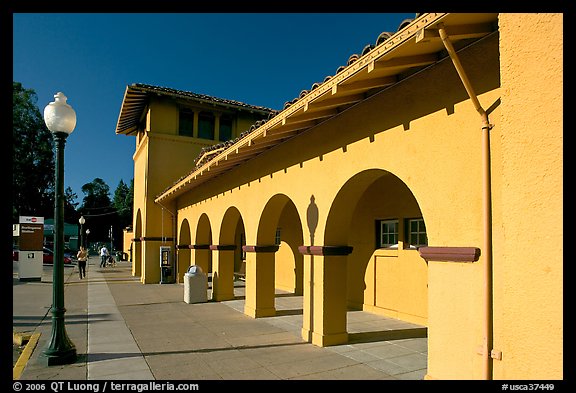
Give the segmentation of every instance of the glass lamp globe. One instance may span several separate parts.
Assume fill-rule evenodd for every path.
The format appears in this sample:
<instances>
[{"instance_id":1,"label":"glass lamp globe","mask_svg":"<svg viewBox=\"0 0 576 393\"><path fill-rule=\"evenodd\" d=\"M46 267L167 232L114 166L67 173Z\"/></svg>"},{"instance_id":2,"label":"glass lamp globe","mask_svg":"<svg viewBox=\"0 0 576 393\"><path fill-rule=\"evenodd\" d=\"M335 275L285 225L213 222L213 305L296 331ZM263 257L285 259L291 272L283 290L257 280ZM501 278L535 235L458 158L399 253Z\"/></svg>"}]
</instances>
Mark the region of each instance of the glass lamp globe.
<instances>
[{"instance_id":1,"label":"glass lamp globe","mask_svg":"<svg viewBox=\"0 0 576 393\"><path fill-rule=\"evenodd\" d=\"M44 118L47 128L52 132L63 132L69 135L72 133L76 125L76 114L74 110L70 105L66 103L67 97L61 92L59 92L54 95L55 101L48 104L44 109Z\"/></svg>"}]
</instances>

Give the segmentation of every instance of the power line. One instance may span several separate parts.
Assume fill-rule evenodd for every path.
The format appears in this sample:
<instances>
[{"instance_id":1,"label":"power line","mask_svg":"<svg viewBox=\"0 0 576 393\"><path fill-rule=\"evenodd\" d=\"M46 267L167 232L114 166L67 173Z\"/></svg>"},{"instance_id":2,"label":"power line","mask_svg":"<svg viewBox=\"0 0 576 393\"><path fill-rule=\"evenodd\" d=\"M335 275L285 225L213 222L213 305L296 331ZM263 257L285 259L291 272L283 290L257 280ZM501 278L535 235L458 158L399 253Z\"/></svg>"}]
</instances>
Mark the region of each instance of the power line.
<instances>
[{"instance_id":1,"label":"power line","mask_svg":"<svg viewBox=\"0 0 576 393\"><path fill-rule=\"evenodd\" d=\"M115 214L119 212L131 209L130 207L125 207L125 208L114 210L116 211L106 213L96 214L81 214L85 217L96 217L108 215Z\"/></svg>"}]
</instances>

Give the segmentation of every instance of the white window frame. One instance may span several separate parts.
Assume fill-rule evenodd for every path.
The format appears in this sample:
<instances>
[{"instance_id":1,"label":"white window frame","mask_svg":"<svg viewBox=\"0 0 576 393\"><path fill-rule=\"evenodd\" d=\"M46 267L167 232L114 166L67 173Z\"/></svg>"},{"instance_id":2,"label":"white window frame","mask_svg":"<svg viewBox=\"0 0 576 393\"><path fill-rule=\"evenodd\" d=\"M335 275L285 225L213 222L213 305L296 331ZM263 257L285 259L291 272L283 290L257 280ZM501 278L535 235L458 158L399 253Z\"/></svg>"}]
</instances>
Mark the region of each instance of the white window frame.
<instances>
[{"instance_id":1,"label":"white window frame","mask_svg":"<svg viewBox=\"0 0 576 393\"><path fill-rule=\"evenodd\" d=\"M389 248L394 246L398 244L399 219L387 219L385 220L379 220L379 236L378 243L379 241L378 248ZM394 224L394 231L389 231L389 225ZM384 239L385 235L387 238L385 239L389 241L385 242ZM390 236L392 236L392 242L390 242Z\"/></svg>"},{"instance_id":2,"label":"white window frame","mask_svg":"<svg viewBox=\"0 0 576 393\"><path fill-rule=\"evenodd\" d=\"M413 218L411 219L407 219L407 224L408 228L407 232L408 236L407 242L410 246L417 247L427 246L428 242L427 238L427 234L425 224L423 218ZM417 223L416 231L412 231L412 223ZM413 236L416 236L417 241L414 244L412 241ZM425 243L421 241L425 239Z\"/></svg>"}]
</instances>

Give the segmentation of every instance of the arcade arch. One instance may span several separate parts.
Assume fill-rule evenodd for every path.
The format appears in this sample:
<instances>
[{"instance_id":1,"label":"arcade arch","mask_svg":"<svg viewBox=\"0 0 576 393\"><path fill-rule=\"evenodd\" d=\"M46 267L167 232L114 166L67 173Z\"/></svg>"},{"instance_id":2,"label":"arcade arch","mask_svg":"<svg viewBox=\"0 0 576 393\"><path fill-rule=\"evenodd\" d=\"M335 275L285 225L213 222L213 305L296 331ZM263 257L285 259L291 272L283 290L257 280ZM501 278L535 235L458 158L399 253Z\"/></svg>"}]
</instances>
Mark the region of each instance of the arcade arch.
<instances>
[{"instance_id":1,"label":"arcade arch","mask_svg":"<svg viewBox=\"0 0 576 393\"><path fill-rule=\"evenodd\" d=\"M276 314L275 300L277 289L297 295L302 295L303 287L303 257L298 251L298 247L303 243L303 234L301 221L295 204L284 194L276 194L269 199L263 210L259 220L255 246L245 246L247 265L245 314L255 317L271 316Z\"/></svg>"},{"instance_id":2,"label":"arcade arch","mask_svg":"<svg viewBox=\"0 0 576 393\"><path fill-rule=\"evenodd\" d=\"M178 265L177 272L177 282L182 283L184 278L184 275L191 264L191 252L190 248L191 240L190 226L188 220L184 219L181 224L179 234L177 249L178 254L177 261Z\"/></svg>"},{"instance_id":3,"label":"arcade arch","mask_svg":"<svg viewBox=\"0 0 576 393\"><path fill-rule=\"evenodd\" d=\"M324 235L324 246L320 247L311 258L317 258L313 265L313 276L315 280L312 297L316 300L314 305L321 305L322 309L313 311L312 341L322 346L347 342L349 338L347 330L347 311L352 310L364 310L423 325L427 324L427 264L418 254L417 247L424 244L410 244L411 235L415 233L421 236L411 238L426 241L425 221L417 201L408 186L399 178L390 172L379 169L369 169L354 175L339 189L328 213ZM383 222L394 224L382 234ZM412 222L417 222L417 232L412 233ZM389 238L394 239L393 243L382 241Z\"/></svg>"},{"instance_id":4,"label":"arcade arch","mask_svg":"<svg viewBox=\"0 0 576 393\"><path fill-rule=\"evenodd\" d=\"M212 244L209 248L212 252L212 289L213 287L212 299L218 301L235 299L234 288L234 272L239 270L245 258L245 254L241 247L245 245L246 233L242 217L239 210L233 206L228 208L222 219L218 244Z\"/></svg>"}]
</instances>

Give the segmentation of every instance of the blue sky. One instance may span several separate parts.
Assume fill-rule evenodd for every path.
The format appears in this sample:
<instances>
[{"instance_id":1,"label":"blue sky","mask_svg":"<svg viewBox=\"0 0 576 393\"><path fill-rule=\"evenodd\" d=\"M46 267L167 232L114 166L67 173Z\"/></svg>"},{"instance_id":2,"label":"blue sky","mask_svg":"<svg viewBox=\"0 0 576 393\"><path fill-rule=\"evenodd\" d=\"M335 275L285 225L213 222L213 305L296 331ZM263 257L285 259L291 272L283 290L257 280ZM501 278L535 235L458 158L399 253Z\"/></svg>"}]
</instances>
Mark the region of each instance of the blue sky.
<instances>
[{"instance_id":1,"label":"blue sky","mask_svg":"<svg viewBox=\"0 0 576 393\"><path fill-rule=\"evenodd\" d=\"M133 177L134 137L114 134L126 85L134 83L143 83L188 91L278 109L317 82L322 82L326 76L335 74L338 67L346 64L351 54L360 54L366 45L375 43L381 32L396 32L402 20L415 18L415 13L398 14L368 13L229 13L130 13L14 13L13 18L13 80L36 91L41 113L57 91L62 91L77 114L77 127L67 140L65 155L65 187L70 187L78 196L77 202L81 203L84 196L80 187L96 178L102 178L110 187L111 197L121 179L128 184Z\"/></svg>"}]
</instances>

